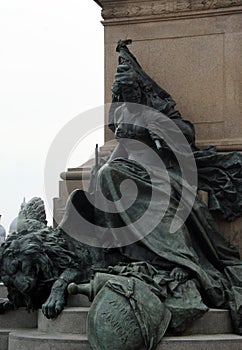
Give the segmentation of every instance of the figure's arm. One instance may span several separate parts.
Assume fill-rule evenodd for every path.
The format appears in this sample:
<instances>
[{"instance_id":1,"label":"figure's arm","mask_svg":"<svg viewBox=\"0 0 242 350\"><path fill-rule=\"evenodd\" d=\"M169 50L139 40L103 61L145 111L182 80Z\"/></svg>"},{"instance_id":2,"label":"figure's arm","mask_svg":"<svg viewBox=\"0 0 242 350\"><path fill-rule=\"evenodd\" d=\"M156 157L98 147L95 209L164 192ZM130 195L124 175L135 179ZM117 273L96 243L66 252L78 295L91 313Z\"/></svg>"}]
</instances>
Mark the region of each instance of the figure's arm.
<instances>
[{"instance_id":1,"label":"figure's arm","mask_svg":"<svg viewBox=\"0 0 242 350\"><path fill-rule=\"evenodd\" d=\"M81 273L76 269L69 268L64 271L54 283L52 287L51 292L47 300L42 306L42 311L45 316L49 319L52 318L56 318L61 312L63 310L66 303L67 291L67 287L71 282L80 283L81 281Z\"/></svg>"}]
</instances>

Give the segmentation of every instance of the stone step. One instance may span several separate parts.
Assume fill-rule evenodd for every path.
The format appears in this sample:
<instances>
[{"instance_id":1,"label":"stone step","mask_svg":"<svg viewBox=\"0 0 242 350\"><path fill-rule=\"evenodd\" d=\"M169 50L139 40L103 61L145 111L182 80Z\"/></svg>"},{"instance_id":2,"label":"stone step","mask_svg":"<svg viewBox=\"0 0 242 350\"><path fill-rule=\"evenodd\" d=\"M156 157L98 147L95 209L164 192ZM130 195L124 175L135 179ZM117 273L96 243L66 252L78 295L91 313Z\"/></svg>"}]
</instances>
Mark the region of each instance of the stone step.
<instances>
[{"instance_id":1,"label":"stone step","mask_svg":"<svg viewBox=\"0 0 242 350\"><path fill-rule=\"evenodd\" d=\"M9 333L16 329L22 328L29 329L35 329L37 326L37 312L30 312L29 314L25 308L21 308L13 311L9 311L4 314L0 314L0 350L8 350L8 345Z\"/></svg>"},{"instance_id":2,"label":"stone step","mask_svg":"<svg viewBox=\"0 0 242 350\"><path fill-rule=\"evenodd\" d=\"M0 315L0 329L4 330L5 329L26 328L36 328L37 326L37 317L38 313L37 311L31 312L33 311L29 312L24 308L19 308L21 309L11 311L7 311L6 313Z\"/></svg>"},{"instance_id":3,"label":"stone step","mask_svg":"<svg viewBox=\"0 0 242 350\"><path fill-rule=\"evenodd\" d=\"M33 329L37 327L37 312L28 313L25 308L21 308L14 311L5 312L7 313L0 315L0 350L8 350L8 343L9 333L21 328L29 329ZM69 296L68 301L68 306L74 306L78 305L89 306L90 304L88 298L82 295L77 295L73 296ZM6 288L4 294L1 295L6 296ZM1 286L0 289L3 290L3 286Z\"/></svg>"},{"instance_id":4,"label":"stone step","mask_svg":"<svg viewBox=\"0 0 242 350\"><path fill-rule=\"evenodd\" d=\"M10 330L4 329L5 330L0 329L0 349L3 350L8 350L8 342Z\"/></svg>"},{"instance_id":5,"label":"stone step","mask_svg":"<svg viewBox=\"0 0 242 350\"><path fill-rule=\"evenodd\" d=\"M38 319L38 330L45 332L58 332L78 334L86 334L86 324L87 316L89 309L88 307L66 307L58 318L53 320L48 320L39 310ZM183 333L183 335L208 334L228 334L233 332L230 318L229 311L223 310L210 309L203 317L194 322L192 326Z\"/></svg>"},{"instance_id":6,"label":"stone step","mask_svg":"<svg viewBox=\"0 0 242 350\"><path fill-rule=\"evenodd\" d=\"M43 314L41 310L39 310L38 317L38 329L40 332L53 333L58 332L63 333L82 334L86 334L86 322L89 308L85 307L72 307L68 308L65 308L63 311L56 319L52 320L47 319Z\"/></svg>"},{"instance_id":7,"label":"stone step","mask_svg":"<svg viewBox=\"0 0 242 350\"><path fill-rule=\"evenodd\" d=\"M207 334L222 334L233 333L233 331L231 319L229 310L217 309L210 309L209 311L200 318L195 321L193 325L186 330L183 334L184 335Z\"/></svg>"},{"instance_id":8,"label":"stone step","mask_svg":"<svg viewBox=\"0 0 242 350\"><path fill-rule=\"evenodd\" d=\"M184 336L168 337L164 337L159 345L158 344L157 350L217 350L242 350L242 336L237 335L233 334L220 334L218 335L196 335Z\"/></svg>"},{"instance_id":9,"label":"stone step","mask_svg":"<svg viewBox=\"0 0 242 350\"><path fill-rule=\"evenodd\" d=\"M8 350L51 350L91 350L91 349L86 336L74 334L49 334L37 331L18 330L14 332L10 333ZM159 345L158 344L157 350L227 350L241 350L242 344L242 337L234 334L228 334L224 335L199 335L168 337L164 337Z\"/></svg>"},{"instance_id":10,"label":"stone step","mask_svg":"<svg viewBox=\"0 0 242 350\"><path fill-rule=\"evenodd\" d=\"M74 334L66 334L57 333L53 334L36 331L23 330L13 332L9 334L9 341L8 350L68 350L92 350L89 344L86 336Z\"/></svg>"},{"instance_id":11,"label":"stone step","mask_svg":"<svg viewBox=\"0 0 242 350\"><path fill-rule=\"evenodd\" d=\"M32 311L28 312L25 308L18 308L20 309L8 311L3 314L0 314L0 329L3 330L7 329L30 328L37 328L37 324L38 314L41 314L41 311ZM69 310L73 310L72 313L77 311L75 310L80 308L79 314L85 313L85 309L89 310L87 307L91 305L87 297L83 295L75 295L73 296L69 296L68 301L68 306L65 312L69 314ZM60 315L59 317L60 319L64 316ZM86 317L82 315L81 317Z\"/></svg>"}]
</instances>

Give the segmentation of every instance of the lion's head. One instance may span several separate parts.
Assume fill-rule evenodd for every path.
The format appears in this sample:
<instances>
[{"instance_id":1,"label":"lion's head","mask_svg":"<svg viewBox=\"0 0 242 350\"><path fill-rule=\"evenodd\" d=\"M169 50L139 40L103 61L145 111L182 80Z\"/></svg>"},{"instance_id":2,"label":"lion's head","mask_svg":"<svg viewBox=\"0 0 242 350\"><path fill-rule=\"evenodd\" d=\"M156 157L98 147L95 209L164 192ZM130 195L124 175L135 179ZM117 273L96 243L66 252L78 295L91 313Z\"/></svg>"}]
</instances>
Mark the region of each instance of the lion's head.
<instances>
[{"instance_id":1,"label":"lion's head","mask_svg":"<svg viewBox=\"0 0 242 350\"><path fill-rule=\"evenodd\" d=\"M35 309L40 307L46 300L50 294L52 285L66 269L77 269L81 280L85 282L89 280L92 269L92 265L97 259L97 254L96 249L85 245L69 236L59 227L55 229L46 226L46 218L44 204L41 198L35 197L21 207L18 217L17 233L10 235L0 249L0 278L7 287L9 293L8 297L15 307L25 306L29 309Z\"/></svg>"},{"instance_id":2,"label":"lion's head","mask_svg":"<svg viewBox=\"0 0 242 350\"><path fill-rule=\"evenodd\" d=\"M52 230L46 227L36 233L16 234L9 237L0 249L0 275L1 279L8 289L9 295L9 299L14 303L16 307L25 305L28 309L33 308L38 308L44 303L50 292L52 284L67 267L80 268L78 258L73 252L68 249L66 241L59 231Z\"/></svg>"}]
</instances>

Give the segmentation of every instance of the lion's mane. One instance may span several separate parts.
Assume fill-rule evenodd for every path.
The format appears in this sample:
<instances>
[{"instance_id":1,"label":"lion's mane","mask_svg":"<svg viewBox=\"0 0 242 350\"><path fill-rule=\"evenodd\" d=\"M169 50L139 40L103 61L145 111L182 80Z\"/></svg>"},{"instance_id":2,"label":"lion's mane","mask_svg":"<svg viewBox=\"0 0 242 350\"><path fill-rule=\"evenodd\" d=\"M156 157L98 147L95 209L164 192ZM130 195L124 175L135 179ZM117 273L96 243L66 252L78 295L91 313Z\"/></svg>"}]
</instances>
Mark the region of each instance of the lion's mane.
<instances>
[{"instance_id":1,"label":"lion's mane","mask_svg":"<svg viewBox=\"0 0 242 350\"><path fill-rule=\"evenodd\" d=\"M50 293L51 287L61 274L66 268L78 269L78 271L83 271L82 279L87 281L90 277L91 266L93 262L93 258L89 249L82 244L72 239L59 229L54 230L47 227L34 233L30 233L12 234L0 248L0 275L3 282L8 287L9 299L14 303L16 307L26 305L28 309L40 307ZM31 279L36 281L33 291L26 293L20 293L16 286L17 278L22 281L29 281L31 272Z\"/></svg>"}]
</instances>

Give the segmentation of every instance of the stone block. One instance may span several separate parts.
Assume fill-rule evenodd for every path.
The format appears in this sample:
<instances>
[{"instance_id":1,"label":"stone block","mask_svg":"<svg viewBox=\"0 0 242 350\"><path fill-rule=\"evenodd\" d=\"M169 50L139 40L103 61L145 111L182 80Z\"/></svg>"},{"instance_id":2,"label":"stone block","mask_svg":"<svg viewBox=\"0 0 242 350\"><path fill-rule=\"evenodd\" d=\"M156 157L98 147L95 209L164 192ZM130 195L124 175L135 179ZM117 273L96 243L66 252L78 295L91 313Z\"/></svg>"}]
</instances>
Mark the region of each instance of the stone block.
<instances>
[{"instance_id":1,"label":"stone block","mask_svg":"<svg viewBox=\"0 0 242 350\"><path fill-rule=\"evenodd\" d=\"M157 350L216 350L241 350L242 344L242 337L240 336L231 334L225 335L219 334L221 335L192 335L188 336L168 337L164 337L161 342L157 348Z\"/></svg>"},{"instance_id":2,"label":"stone block","mask_svg":"<svg viewBox=\"0 0 242 350\"><path fill-rule=\"evenodd\" d=\"M28 331L22 330L10 334L9 339L9 345L8 350L34 350L32 349L41 350L65 350L69 349L74 350L91 350L91 349L86 336L74 334L51 334L35 331ZM157 350L226 350L241 350L242 340L241 336L228 334L226 335L198 335L190 336L168 337L164 337L159 345L158 344ZM144 348L139 350L145 350Z\"/></svg>"},{"instance_id":3,"label":"stone block","mask_svg":"<svg viewBox=\"0 0 242 350\"><path fill-rule=\"evenodd\" d=\"M28 312L25 308L19 308L21 309L10 311L9 311L1 315L0 316L0 329L8 329L27 328L36 328L37 326L37 313L36 311L32 312Z\"/></svg>"},{"instance_id":4,"label":"stone block","mask_svg":"<svg viewBox=\"0 0 242 350\"><path fill-rule=\"evenodd\" d=\"M47 334L42 332L22 330L14 332L9 335L9 345L8 350L54 350L65 350L69 349L72 350L92 350L87 340L86 336L74 334L62 334L58 333L54 334Z\"/></svg>"},{"instance_id":5,"label":"stone block","mask_svg":"<svg viewBox=\"0 0 242 350\"><path fill-rule=\"evenodd\" d=\"M3 350L8 350L8 342L9 332L11 331L5 330L1 330L0 328L0 349Z\"/></svg>"},{"instance_id":6,"label":"stone block","mask_svg":"<svg viewBox=\"0 0 242 350\"><path fill-rule=\"evenodd\" d=\"M200 318L194 322L194 324L186 330L183 334L184 336L186 335L205 334L224 334L233 333L232 325L229 311L228 310L216 309L210 309L209 311Z\"/></svg>"},{"instance_id":7,"label":"stone block","mask_svg":"<svg viewBox=\"0 0 242 350\"><path fill-rule=\"evenodd\" d=\"M116 0L110 2L102 1L105 32L105 102L111 102L111 88L117 64L116 43L120 38L124 39L129 38L133 39L132 51L138 59L145 71L173 96L183 117L192 121L196 129L198 144L203 145L214 144L222 150L242 150L241 100L240 88L242 81L242 77L239 73L239 60L241 56L241 49L240 40L242 29L241 23L242 1L199 1L195 0L183 1L162 0L153 2L125 1ZM106 141L112 137L112 133L106 129Z\"/></svg>"},{"instance_id":8,"label":"stone block","mask_svg":"<svg viewBox=\"0 0 242 350\"><path fill-rule=\"evenodd\" d=\"M65 308L61 314L55 319L49 320L43 315L41 311L39 311L38 318L38 328L39 332L54 333L58 332L64 334L64 333L75 334L86 334L86 324L89 308L77 307L73 307L69 308Z\"/></svg>"},{"instance_id":9,"label":"stone block","mask_svg":"<svg viewBox=\"0 0 242 350\"><path fill-rule=\"evenodd\" d=\"M66 307L58 318L53 320L48 320L39 310L38 319L38 331L42 332L51 333L59 333L86 334L86 324L89 307ZM228 334L233 333L229 311L225 310L210 309L204 316L194 322L194 324L186 330L183 334L183 336L194 335L215 334Z\"/></svg>"}]
</instances>

